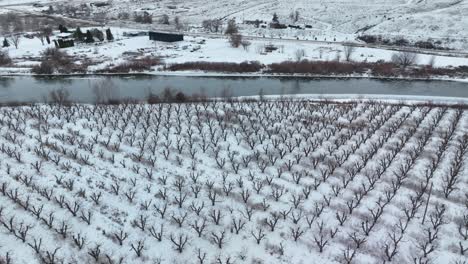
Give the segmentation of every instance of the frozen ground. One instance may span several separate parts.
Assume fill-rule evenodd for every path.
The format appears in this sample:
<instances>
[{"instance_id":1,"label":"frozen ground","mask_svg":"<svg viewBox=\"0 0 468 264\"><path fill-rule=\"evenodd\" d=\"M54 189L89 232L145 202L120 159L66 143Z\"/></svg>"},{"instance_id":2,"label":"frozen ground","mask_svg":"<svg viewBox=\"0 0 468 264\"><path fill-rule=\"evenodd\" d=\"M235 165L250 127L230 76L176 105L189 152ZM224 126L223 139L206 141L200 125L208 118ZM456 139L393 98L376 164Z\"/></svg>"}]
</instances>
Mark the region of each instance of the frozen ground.
<instances>
[{"instance_id":1,"label":"frozen ground","mask_svg":"<svg viewBox=\"0 0 468 264\"><path fill-rule=\"evenodd\" d=\"M213 263L307 263L312 259L318 263L427 263L463 263L466 257L468 230L467 158L468 154L468 113L462 109L441 106L374 103L355 103L347 104L284 99L271 101L107 106L75 105L70 107L41 105L0 108L0 176L0 263L7 255L16 263Z\"/></svg>"}]
</instances>

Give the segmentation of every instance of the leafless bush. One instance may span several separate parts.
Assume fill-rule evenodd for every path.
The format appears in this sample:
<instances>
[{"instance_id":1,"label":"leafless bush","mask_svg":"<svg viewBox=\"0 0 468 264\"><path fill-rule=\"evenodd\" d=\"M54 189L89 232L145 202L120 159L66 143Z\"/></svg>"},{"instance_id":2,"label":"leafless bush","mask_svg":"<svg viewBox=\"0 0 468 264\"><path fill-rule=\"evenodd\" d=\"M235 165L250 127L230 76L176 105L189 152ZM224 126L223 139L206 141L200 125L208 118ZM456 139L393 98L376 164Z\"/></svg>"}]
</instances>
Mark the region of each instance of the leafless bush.
<instances>
[{"instance_id":1,"label":"leafless bush","mask_svg":"<svg viewBox=\"0 0 468 264\"><path fill-rule=\"evenodd\" d=\"M355 52L356 48L356 47L351 44L348 44L344 46L344 53L345 59L347 62L351 61L351 58Z\"/></svg>"},{"instance_id":2,"label":"leafless bush","mask_svg":"<svg viewBox=\"0 0 468 264\"><path fill-rule=\"evenodd\" d=\"M135 72L152 71L152 67L158 65L162 63L160 57L146 56L142 58L133 59L125 62L123 62L117 65L111 65L105 68L98 71L98 72L103 73L126 73Z\"/></svg>"},{"instance_id":3,"label":"leafless bush","mask_svg":"<svg viewBox=\"0 0 468 264\"><path fill-rule=\"evenodd\" d=\"M306 53L304 49L297 49L295 53L295 58L297 62L302 61L303 59L306 55Z\"/></svg>"},{"instance_id":4,"label":"leafless bush","mask_svg":"<svg viewBox=\"0 0 468 264\"><path fill-rule=\"evenodd\" d=\"M10 59L9 55L7 51L0 50L0 66L3 66L11 64L12 62L11 57Z\"/></svg>"},{"instance_id":5,"label":"leafless bush","mask_svg":"<svg viewBox=\"0 0 468 264\"><path fill-rule=\"evenodd\" d=\"M415 53L404 51L400 51L400 52L393 54L391 60L392 58L392 62L402 67L403 68L405 68L414 64L418 63L418 55Z\"/></svg>"},{"instance_id":6,"label":"leafless bush","mask_svg":"<svg viewBox=\"0 0 468 264\"><path fill-rule=\"evenodd\" d=\"M168 25L170 24L170 20L168 15L166 14L164 14L160 17L159 22L159 23L163 24Z\"/></svg>"},{"instance_id":7,"label":"leafless bush","mask_svg":"<svg viewBox=\"0 0 468 264\"><path fill-rule=\"evenodd\" d=\"M145 12L141 13L143 14L137 13L135 12L133 16L134 17L134 21L138 23L148 24L152 24L153 20L153 19L152 15L145 11Z\"/></svg>"},{"instance_id":8,"label":"leafless bush","mask_svg":"<svg viewBox=\"0 0 468 264\"><path fill-rule=\"evenodd\" d=\"M78 69L73 63L72 58L65 52L56 48L48 48L42 52L42 59L41 64L32 68L32 72L36 74L52 74L56 72L63 73L70 73Z\"/></svg>"},{"instance_id":9,"label":"leafless bush","mask_svg":"<svg viewBox=\"0 0 468 264\"><path fill-rule=\"evenodd\" d=\"M243 36L240 34L231 34L229 37L229 42L232 47L237 48L242 44L243 40Z\"/></svg>"},{"instance_id":10,"label":"leafless bush","mask_svg":"<svg viewBox=\"0 0 468 264\"><path fill-rule=\"evenodd\" d=\"M253 62L231 63L204 62L186 62L188 63L176 64L168 65L167 69L171 71L175 71L198 70L205 71L224 72L236 72L240 73L251 72L256 72L260 71L263 67L259 62Z\"/></svg>"},{"instance_id":11,"label":"leafless bush","mask_svg":"<svg viewBox=\"0 0 468 264\"><path fill-rule=\"evenodd\" d=\"M211 32L215 33L219 32L222 25L222 20L218 19L210 19L208 20L204 20L202 23L203 28L208 31Z\"/></svg>"}]
</instances>

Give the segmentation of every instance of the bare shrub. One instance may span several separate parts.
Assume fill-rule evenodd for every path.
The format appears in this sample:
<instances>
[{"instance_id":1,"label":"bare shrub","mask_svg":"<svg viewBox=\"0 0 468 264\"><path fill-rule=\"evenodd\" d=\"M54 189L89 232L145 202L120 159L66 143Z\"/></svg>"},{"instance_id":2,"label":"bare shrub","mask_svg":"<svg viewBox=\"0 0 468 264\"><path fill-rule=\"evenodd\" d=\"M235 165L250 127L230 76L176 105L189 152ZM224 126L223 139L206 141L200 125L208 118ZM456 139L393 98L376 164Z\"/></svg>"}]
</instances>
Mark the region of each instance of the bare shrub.
<instances>
[{"instance_id":1,"label":"bare shrub","mask_svg":"<svg viewBox=\"0 0 468 264\"><path fill-rule=\"evenodd\" d=\"M31 71L36 74L40 74L49 75L54 73L54 68L51 62L44 61L37 65L33 66L32 70Z\"/></svg>"},{"instance_id":2,"label":"bare shrub","mask_svg":"<svg viewBox=\"0 0 468 264\"><path fill-rule=\"evenodd\" d=\"M252 43L249 41L243 40L241 43L242 46L245 51L248 51L250 46L251 46Z\"/></svg>"},{"instance_id":3,"label":"bare shrub","mask_svg":"<svg viewBox=\"0 0 468 264\"><path fill-rule=\"evenodd\" d=\"M21 35L18 33L13 33L9 38L11 43L15 46L16 49L18 49L21 38Z\"/></svg>"},{"instance_id":4,"label":"bare shrub","mask_svg":"<svg viewBox=\"0 0 468 264\"><path fill-rule=\"evenodd\" d=\"M242 43L243 36L240 34L231 34L229 38L230 45L235 48L238 48Z\"/></svg>"},{"instance_id":5,"label":"bare shrub","mask_svg":"<svg viewBox=\"0 0 468 264\"><path fill-rule=\"evenodd\" d=\"M56 48L48 48L42 52L42 60L41 64L32 68L32 72L38 74L51 74L55 72L64 73L70 73L74 71L74 65L70 56L65 52Z\"/></svg>"},{"instance_id":6,"label":"bare shrub","mask_svg":"<svg viewBox=\"0 0 468 264\"><path fill-rule=\"evenodd\" d=\"M293 11L292 11L289 16L289 17L292 21L294 23L298 22L298 21L300 17L300 12L297 10Z\"/></svg>"},{"instance_id":7,"label":"bare shrub","mask_svg":"<svg viewBox=\"0 0 468 264\"><path fill-rule=\"evenodd\" d=\"M159 20L159 23L163 24L168 25L170 24L169 17L167 14L163 14Z\"/></svg>"},{"instance_id":8,"label":"bare shrub","mask_svg":"<svg viewBox=\"0 0 468 264\"><path fill-rule=\"evenodd\" d=\"M12 61L7 51L0 50L0 66L8 65L12 63Z\"/></svg>"},{"instance_id":9,"label":"bare shrub","mask_svg":"<svg viewBox=\"0 0 468 264\"><path fill-rule=\"evenodd\" d=\"M295 58L297 62L300 62L306 55L306 53L304 49L297 49L295 53Z\"/></svg>"},{"instance_id":10,"label":"bare shrub","mask_svg":"<svg viewBox=\"0 0 468 264\"><path fill-rule=\"evenodd\" d=\"M202 23L202 27L207 31L214 33L215 33L219 32L220 28L222 25L222 20L218 19L207 19L209 20L204 20Z\"/></svg>"},{"instance_id":11,"label":"bare shrub","mask_svg":"<svg viewBox=\"0 0 468 264\"><path fill-rule=\"evenodd\" d=\"M263 65L255 61L249 62L236 63L218 62L188 62L180 64L174 64L166 67L167 70L174 71L199 70L202 71L227 72L236 72L240 73L247 72L256 72L260 71L263 67Z\"/></svg>"},{"instance_id":12,"label":"bare shrub","mask_svg":"<svg viewBox=\"0 0 468 264\"><path fill-rule=\"evenodd\" d=\"M138 23L147 24L152 24L153 20L153 19L152 15L145 11L145 12L141 13L143 14L134 13L134 21Z\"/></svg>"},{"instance_id":13,"label":"bare shrub","mask_svg":"<svg viewBox=\"0 0 468 264\"><path fill-rule=\"evenodd\" d=\"M346 44L344 47L344 53L345 59L347 62L351 61L351 58L354 53L356 49L356 47L351 44Z\"/></svg>"},{"instance_id":14,"label":"bare shrub","mask_svg":"<svg viewBox=\"0 0 468 264\"><path fill-rule=\"evenodd\" d=\"M130 14L127 12L119 12L117 16L119 20L128 20L130 18Z\"/></svg>"},{"instance_id":15,"label":"bare shrub","mask_svg":"<svg viewBox=\"0 0 468 264\"><path fill-rule=\"evenodd\" d=\"M274 63L269 65L269 71L273 73L283 73L287 74L296 73L323 74L343 74L360 73L364 73L370 66L370 64L360 63L342 63L335 61L313 61L303 60L299 62L287 61L288 62Z\"/></svg>"},{"instance_id":16,"label":"bare shrub","mask_svg":"<svg viewBox=\"0 0 468 264\"><path fill-rule=\"evenodd\" d=\"M176 16L174 19L174 23L176 30L182 30L184 27L184 25L179 16Z\"/></svg>"},{"instance_id":17,"label":"bare shrub","mask_svg":"<svg viewBox=\"0 0 468 264\"><path fill-rule=\"evenodd\" d=\"M160 65L162 60L158 57L148 56L144 56L146 57L131 60L131 61L124 62L114 66L110 66L104 69L98 71L98 72L111 73L123 73L136 72L151 71L153 66Z\"/></svg>"}]
</instances>

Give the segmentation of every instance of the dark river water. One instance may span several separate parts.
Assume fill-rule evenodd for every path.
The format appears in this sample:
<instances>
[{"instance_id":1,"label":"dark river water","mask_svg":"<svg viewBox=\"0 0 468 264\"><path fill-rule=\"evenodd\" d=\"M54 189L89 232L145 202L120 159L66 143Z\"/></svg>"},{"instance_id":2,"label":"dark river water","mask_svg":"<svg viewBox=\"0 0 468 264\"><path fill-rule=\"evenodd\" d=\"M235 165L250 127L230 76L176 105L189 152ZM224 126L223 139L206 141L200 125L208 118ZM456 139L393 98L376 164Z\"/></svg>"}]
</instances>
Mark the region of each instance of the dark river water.
<instances>
[{"instance_id":1,"label":"dark river water","mask_svg":"<svg viewBox=\"0 0 468 264\"><path fill-rule=\"evenodd\" d=\"M259 77L197 77L175 76L113 76L107 77L103 76L87 77L65 77L45 78L23 77L0 77L0 103L13 102L43 102L47 100L50 92L59 89L67 89L73 101L89 103L95 102L97 97L111 99L123 99L130 98L140 100L146 99L149 94L159 94L168 87L174 91L181 91L188 95L196 94L211 97L234 96L249 96L262 94L267 95L292 95L296 94L325 95L351 94L356 95L373 95L385 99L385 95L406 96L454 97L462 99L468 99L468 83L444 81L394 80L360 79L299 78Z\"/></svg>"}]
</instances>

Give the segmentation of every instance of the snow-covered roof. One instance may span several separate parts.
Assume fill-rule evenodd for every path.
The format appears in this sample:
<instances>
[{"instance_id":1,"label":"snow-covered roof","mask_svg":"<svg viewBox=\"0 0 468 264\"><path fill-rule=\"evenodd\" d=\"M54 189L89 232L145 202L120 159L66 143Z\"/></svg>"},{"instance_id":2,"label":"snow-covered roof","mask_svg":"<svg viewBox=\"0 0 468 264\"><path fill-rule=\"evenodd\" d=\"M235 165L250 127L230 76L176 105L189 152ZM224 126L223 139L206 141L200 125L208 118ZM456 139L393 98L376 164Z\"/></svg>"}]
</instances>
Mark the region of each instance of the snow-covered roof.
<instances>
[{"instance_id":1,"label":"snow-covered roof","mask_svg":"<svg viewBox=\"0 0 468 264\"><path fill-rule=\"evenodd\" d=\"M57 37L64 38L72 36L72 33L60 33L56 35Z\"/></svg>"}]
</instances>

